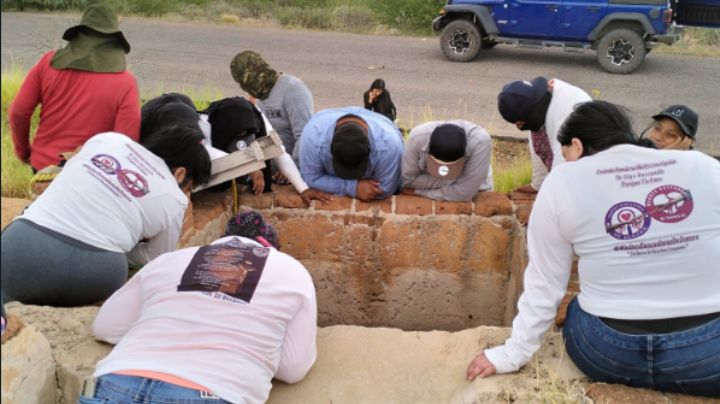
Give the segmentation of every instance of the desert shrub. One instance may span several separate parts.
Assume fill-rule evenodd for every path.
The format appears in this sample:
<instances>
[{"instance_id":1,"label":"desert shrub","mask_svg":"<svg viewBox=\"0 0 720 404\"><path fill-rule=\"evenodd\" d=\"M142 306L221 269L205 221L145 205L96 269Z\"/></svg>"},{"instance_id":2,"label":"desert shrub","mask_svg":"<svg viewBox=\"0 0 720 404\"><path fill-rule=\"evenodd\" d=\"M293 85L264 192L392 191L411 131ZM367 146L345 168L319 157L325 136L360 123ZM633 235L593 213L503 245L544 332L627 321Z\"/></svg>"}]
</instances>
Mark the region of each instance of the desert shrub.
<instances>
[{"instance_id":1,"label":"desert shrub","mask_svg":"<svg viewBox=\"0 0 720 404\"><path fill-rule=\"evenodd\" d=\"M366 8L355 6L342 5L333 10L334 22L338 29L353 32L361 32L369 30L376 25L376 20L372 11Z\"/></svg>"}]
</instances>

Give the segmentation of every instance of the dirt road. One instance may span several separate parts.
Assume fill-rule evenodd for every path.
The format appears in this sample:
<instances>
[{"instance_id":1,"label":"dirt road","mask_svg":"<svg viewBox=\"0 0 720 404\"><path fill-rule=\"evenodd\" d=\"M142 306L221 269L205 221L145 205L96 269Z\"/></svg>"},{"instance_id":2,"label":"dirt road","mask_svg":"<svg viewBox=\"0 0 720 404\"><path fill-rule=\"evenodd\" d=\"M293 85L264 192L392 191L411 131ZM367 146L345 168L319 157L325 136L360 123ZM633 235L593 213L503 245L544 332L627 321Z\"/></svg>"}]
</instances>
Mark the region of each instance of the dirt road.
<instances>
[{"instance_id":1,"label":"dirt road","mask_svg":"<svg viewBox=\"0 0 720 404\"><path fill-rule=\"evenodd\" d=\"M535 50L500 46L483 54L474 62L462 64L448 62L440 52L437 38L378 36L306 31L123 18L120 25L133 47L128 59L130 68L137 75L143 96L154 95L164 91L177 91L218 89L226 96L242 93L229 74L229 62L236 53L246 49L258 50L276 69L301 77L314 93L317 110L330 107L361 104L362 93L376 77L384 78L397 106L402 126L409 127L429 119L447 119L459 117L475 121L489 129L495 135L523 135L501 120L496 108L496 95L506 82L517 79L529 79L539 75L559 78L582 87L594 97L622 104L631 109L638 131L649 124L651 115L669 104L685 103L695 108L701 116L698 138L701 149L720 156L720 59L650 54L645 63L635 74L627 76L606 74L597 65L594 53L563 53L556 49ZM20 13L2 13L2 61L4 70L13 59L28 69L43 52L64 45L60 38L64 29L78 21L80 16Z\"/></svg>"}]
</instances>

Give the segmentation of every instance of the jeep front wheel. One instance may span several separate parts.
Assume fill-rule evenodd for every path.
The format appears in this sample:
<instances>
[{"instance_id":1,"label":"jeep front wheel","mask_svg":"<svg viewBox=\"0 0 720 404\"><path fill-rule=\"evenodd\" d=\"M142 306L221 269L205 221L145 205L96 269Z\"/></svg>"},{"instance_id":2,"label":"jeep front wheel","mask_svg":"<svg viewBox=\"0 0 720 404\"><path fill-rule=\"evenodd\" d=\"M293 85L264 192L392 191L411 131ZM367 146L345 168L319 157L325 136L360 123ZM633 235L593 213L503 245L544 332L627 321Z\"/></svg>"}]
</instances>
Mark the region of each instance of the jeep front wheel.
<instances>
[{"instance_id":1,"label":"jeep front wheel","mask_svg":"<svg viewBox=\"0 0 720 404\"><path fill-rule=\"evenodd\" d=\"M451 22L444 28L440 37L440 45L443 52L448 59L457 62L466 62L470 61L476 57L481 47L481 39L479 30L472 22L465 20L456 20Z\"/></svg>"},{"instance_id":2,"label":"jeep front wheel","mask_svg":"<svg viewBox=\"0 0 720 404\"><path fill-rule=\"evenodd\" d=\"M602 68L607 71L614 74L628 74L634 72L643 62L647 51L642 37L637 32L630 29L623 28L609 31L599 40L597 47L597 55L598 61Z\"/></svg>"}]
</instances>

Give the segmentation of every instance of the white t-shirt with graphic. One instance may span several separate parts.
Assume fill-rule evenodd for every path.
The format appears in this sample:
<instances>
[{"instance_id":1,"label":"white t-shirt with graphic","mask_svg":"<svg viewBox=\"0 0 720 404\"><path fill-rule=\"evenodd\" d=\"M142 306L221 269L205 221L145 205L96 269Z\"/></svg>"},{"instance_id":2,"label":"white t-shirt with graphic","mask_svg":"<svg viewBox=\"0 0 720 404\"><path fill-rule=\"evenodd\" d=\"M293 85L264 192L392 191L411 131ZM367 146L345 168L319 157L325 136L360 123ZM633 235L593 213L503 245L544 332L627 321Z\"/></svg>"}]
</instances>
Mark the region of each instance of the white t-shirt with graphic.
<instances>
[{"instance_id":1,"label":"white t-shirt with graphic","mask_svg":"<svg viewBox=\"0 0 720 404\"><path fill-rule=\"evenodd\" d=\"M268 397L273 377L292 384L302 379L314 363L316 356L317 305L313 281L304 266L290 256L271 248L266 248L252 240L240 237L225 237L208 246L188 248L164 255L151 262L104 303L93 325L95 338L118 344L107 357L98 363L95 373L96 377L118 371L139 370L169 374L208 388L214 394L232 403L264 403Z\"/></svg>"},{"instance_id":2,"label":"white t-shirt with graphic","mask_svg":"<svg viewBox=\"0 0 720 404\"><path fill-rule=\"evenodd\" d=\"M46 190L25 211L21 217L74 239L104 250L128 253L128 259L135 264L142 265L163 253L175 250L181 231L185 211L188 205L188 199L178 186L177 181L163 160L126 136L111 131L93 137L85 143L80 152L71 158Z\"/></svg>"},{"instance_id":3,"label":"white t-shirt with graphic","mask_svg":"<svg viewBox=\"0 0 720 404\"><path fill-rule=\"evenodd\" d=\"M520 298L511 336L504 345L484 351L499 373L514 371L527 363L540 345L542 336L551 325L569 280L573 253L579 256L580 305L583 310L600 317L633 320L648 320L700 315L720 311L720 183L720 162L697 151L679 151L657 150L628 145L617 145L603 152L555 167L541 188L531 214L528 231L529 262L524 279L524 292Z\"/></svg>"}]
</instances>

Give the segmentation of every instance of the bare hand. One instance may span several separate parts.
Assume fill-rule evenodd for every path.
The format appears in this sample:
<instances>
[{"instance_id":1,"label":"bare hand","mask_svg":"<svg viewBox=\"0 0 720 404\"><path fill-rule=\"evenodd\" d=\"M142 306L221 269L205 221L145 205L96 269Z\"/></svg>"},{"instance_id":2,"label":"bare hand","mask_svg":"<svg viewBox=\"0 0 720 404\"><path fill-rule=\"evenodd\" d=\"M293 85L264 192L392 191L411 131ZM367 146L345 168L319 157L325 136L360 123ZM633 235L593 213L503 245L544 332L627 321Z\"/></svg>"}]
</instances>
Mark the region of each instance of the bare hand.
<instances>
[{"instance_id":1,"label":"bare hand","mask_svg":"<svg viewBox=\"0 0 720 404\"><path fill-rule=\"evenodd\" d=\"M466 373L466 380L470 381L474 380L478 376L482 378L492 375L496 373L496 368L487 358L482 350L471 362L468 366Z\"/></svg>"},{"instance_id":2,"label":"bare hand","mask_svg":"<svg viewBox=\"0 0 720 404\"><path fill-rule=\"evenodd\" d=\"M415 195L415 190L411 188L403 188L401 194L406 195Z\"/></svg>"},{"instance_id":3,"label":"bare hand","mask_svg":"<svg viewBox=\"0 0 720 404\"><path fill-rule=\"evenodd\" d=\"M304 202L309 206L312 200L317 200L323 203L329 202L333 200L332 195L312 188L308 188L300 194Z\"/></svg>"},{"instance_id":4,"label":"bare hand","mask_svg":"<svg viewBox=\"0 0 720 404\"><path fill-rule=\"evenodd\" d=\"M254 194L258 195L262 193L265 187L264 175L260 169L249 174L252 181L252 189Z\"/></svg>"},{"instance_id":5,"label":"bare hand","mask_svg":"<svg viewBox=\"0 0 720 404\"><path fill-rule=\"evenodd\" d=\"M528 184L527 185L523 185L519 187L514 190L515 192L519 192L531 194L535 194L538 192L532 185Z\"/></svg>"},{"instance_id":6,"label":"bare hand","mask_svg":"<svg viewBox=\"0 0 720 404\"><path fill-rule=\"evenodd\" d=\"M278 171L273 174L272 179L273 177L273 182L280 185L285 185L289 184L289 180L279 171Z\"/></svg>"},{"instance_id":7,"label":"bare hand","mask_svg":"<svg viewBox=\"0 0 720 404\"><path fill-rule=\"evenodd\" d=\"M358 181L356 192L357 198L363 201L367 202L375 199L384 193L380 187L378 181L371 179L363 179Z\"/></svg>"},{"instance_id":8,"label":"bare hand","mask_svg":"<svg viewBox=\"0 0 720 404\"><path fill-rule=\"evenodd\" d=\"M692 145L692 138L683 135L677 138L677 139L663 147L663 149L672 150L688 150Z\"/></svg>"}]
</instances>

